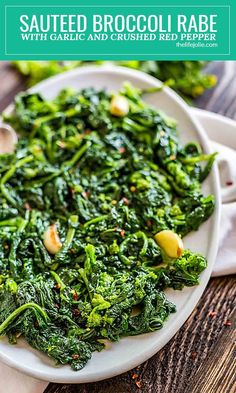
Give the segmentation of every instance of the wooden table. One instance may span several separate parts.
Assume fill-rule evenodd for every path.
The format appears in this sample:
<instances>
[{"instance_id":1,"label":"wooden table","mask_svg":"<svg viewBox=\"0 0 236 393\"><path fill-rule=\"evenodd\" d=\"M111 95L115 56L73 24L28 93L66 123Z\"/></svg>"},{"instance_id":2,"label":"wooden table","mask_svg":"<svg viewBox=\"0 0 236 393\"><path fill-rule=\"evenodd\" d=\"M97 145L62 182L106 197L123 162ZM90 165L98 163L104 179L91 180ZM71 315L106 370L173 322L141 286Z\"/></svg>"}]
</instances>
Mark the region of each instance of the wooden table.
<instances>
[{"instance_id":1,"label":"wooden table","mask_svg":"<svg viewBox=\"0 0 236 393\"><path fill-rule=\"evenodd\" d=\"M235 364L234 360L235 350L233 346L236 339L233 320L233 316L235 312L236 284L235 277L231 276L211 279L199 303L185 324L167 345L157 354L136 369L111 379L93 384L69 385L50 384L44 393L136 393L140 392L147 393L231 393L236 392L235 369ZM208 65L208 70L218 75L219 81L215 89L207 92L193 103L197 106L236 119L236 62L216 62ZM0 111L10 103L16 93L25 87L25 81L6 63L0 62Z\"/></svg>"}]
</instances>

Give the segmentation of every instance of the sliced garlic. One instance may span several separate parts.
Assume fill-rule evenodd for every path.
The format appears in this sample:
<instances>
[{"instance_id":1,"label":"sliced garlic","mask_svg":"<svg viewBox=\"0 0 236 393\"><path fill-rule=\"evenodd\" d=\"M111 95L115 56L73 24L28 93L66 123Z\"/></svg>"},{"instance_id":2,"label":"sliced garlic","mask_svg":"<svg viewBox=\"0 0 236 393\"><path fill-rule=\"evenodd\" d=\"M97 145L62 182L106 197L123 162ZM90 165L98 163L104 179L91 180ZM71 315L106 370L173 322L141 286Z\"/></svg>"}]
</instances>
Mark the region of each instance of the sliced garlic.
<instances>
[{"instance_id":1,"label":"sliced garlic","mask_svg":"<svg viewBox=\"0 0 236 393\"><path fill-rule=\"evenodd\" d=\"M182 239L174 232L170 230L163 230L154 236L155 240L157 243L170 258L178 258L182 256L184 249L184 247Z\"/></svg>"},{"instance_id":2,"label":"sliced garlic","mask_svg":"<svg viewBox=\"0 0 236 393\"><path fill-rule=\"evenodd\" d=\"M123 96L119 95L117 95L113 97L111 101L110 112L113 115L119 117L123 117L129 113L129 103L127 99Z\"/></svg>"},{"instance_id":3,"label":"sliced garlic","mask_svg":"<svg viewBox=\"0 0 236 393\"><path fill-rule=\"evenodd\" d=\"M44 244L49 253L54 255L55 254L59 252L62 246L57 230L56 224L53 224L45 231L44 236Z\"/></svg>"},{"instance_id":4,"label":"sliced garlic","mask_svg":"<svg viewBox=\"0 0 236 393\"><path fill-rule=\"evenodd\" d=\"M13 128L7 124L1 123L0 124L0 154L10 154L14 152L18 140L17 135Z\"/></svg>"}]
</instances>

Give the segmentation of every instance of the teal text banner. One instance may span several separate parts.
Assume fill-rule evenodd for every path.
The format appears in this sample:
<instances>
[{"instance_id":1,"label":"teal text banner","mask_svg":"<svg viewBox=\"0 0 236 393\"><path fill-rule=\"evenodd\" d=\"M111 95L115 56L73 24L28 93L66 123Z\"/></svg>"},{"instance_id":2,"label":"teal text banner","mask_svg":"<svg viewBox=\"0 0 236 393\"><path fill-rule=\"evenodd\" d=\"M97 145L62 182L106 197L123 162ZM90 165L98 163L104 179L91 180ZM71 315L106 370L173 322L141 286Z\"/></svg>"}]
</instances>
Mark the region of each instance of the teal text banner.
<instances>
[{"instance_id":1,"label":"teal text banner","mask_svg":"<svg viewBox=\"0 0 236 393\"><path fill-rule=\"evenodd\" d=\"M140 60L151 59L176 60L185 59L201 59L205 60L236 59L235 28L235 14L236 2L230 1L199 1L197 5L192 1L149 1L145 5L145 1L129 1L129 5L123 0L97 2L93 1L42 1L37 5L37 1L5 0L1 2L1 60L14 59L48 59L65 60L69 59L96 60L136 59Z\"/></svg>"}]
</instances>

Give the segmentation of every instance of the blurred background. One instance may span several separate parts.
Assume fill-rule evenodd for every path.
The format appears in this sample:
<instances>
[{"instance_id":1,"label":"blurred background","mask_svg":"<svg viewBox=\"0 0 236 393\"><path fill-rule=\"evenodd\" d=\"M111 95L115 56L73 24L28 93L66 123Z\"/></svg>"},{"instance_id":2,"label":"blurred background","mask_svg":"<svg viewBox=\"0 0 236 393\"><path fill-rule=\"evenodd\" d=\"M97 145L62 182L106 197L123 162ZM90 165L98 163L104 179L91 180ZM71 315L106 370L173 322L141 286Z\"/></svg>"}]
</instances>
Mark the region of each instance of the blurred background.
<instances>
[{"instance_id":1,"label":"blurred background","mask_svg":"<svg viewBox=\"0 0 236 393\"><path fill-rule=\"evenodd\" d=\"M191 105L221 114L236 120L236 61L221 62L185 61L121 61L118 62L106 62L112 64L117 64L141 70L150 74L161 80L166 84L174 89ZM16 93L39 82L39 81L67 70L93 63L100 64L105 62L68 61L63 62L51 61L16 61L11 63L2 61L0 64L0 112L13 100Z\"/></svg>"}]
</instances>

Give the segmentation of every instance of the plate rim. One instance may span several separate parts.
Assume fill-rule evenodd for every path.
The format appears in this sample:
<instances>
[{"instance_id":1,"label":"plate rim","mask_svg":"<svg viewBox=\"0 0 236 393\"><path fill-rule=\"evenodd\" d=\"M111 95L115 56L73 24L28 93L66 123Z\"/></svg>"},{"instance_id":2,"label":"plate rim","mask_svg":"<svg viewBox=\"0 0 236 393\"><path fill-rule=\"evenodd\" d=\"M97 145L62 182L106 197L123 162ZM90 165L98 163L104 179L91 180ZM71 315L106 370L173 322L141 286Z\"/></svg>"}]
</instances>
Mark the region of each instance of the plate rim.
<instances>
[{"instance_id":1,"label":"plate rim","mask_svg":"<svg viewBox=\"0 0 236 393\"><path fill-rule=\"evenodd\" d=\"M151 351L150 348L144 350L133 358L117 369L114 365L113 368L98 374L95 369L94 374L80 375L80 371L76 372L72 371L70 376L60 376L54 373L52 368L51 372L46 372L39 369L35 370L33 367L25 366L23 363L19 364L18 361L11 358L0 349L0 360L11 367L32 377L46 381L65 383L83 383L94 382L116 376L133 368L147 360L160 350L156 342ZM212 217L213 219L212 227L214 235L211 236L208 251L208 261L210 262L207 268L204 272L199 286L194 287L194 291L191 295L187 303L185 308L180 311L178 315L178 324L175 323L175 329L165 334L163 327L164 336L161 340L161 348L163 348L184 324L187 319L195 308L203 293L209 280L218 249L220 214L221 209L220 198L220 191L218 170L215 163L212 170L212 177L214 193L216 200L216 204L214 213ZM110 72L122 74L127 78L129 76L134 76L155 86L159 87L163 83L151 76L146 74L141 71L131 69L126 67L110 65L101 66L97 65L93 65L74 69L47 79L36 85L27 91L33 92L50 87L50 85L57 83L64 79L89 73L96 70L103 73ZM165 93L181 107L181 109L194 125L195 132L205 148L209 153L211 151L209 139L200 122L191 109L180 96L168 87L164 87ZM6 108L5 113L12 109L13 103Z\"/></svg>"}]
</instances>

